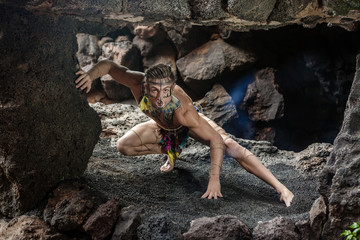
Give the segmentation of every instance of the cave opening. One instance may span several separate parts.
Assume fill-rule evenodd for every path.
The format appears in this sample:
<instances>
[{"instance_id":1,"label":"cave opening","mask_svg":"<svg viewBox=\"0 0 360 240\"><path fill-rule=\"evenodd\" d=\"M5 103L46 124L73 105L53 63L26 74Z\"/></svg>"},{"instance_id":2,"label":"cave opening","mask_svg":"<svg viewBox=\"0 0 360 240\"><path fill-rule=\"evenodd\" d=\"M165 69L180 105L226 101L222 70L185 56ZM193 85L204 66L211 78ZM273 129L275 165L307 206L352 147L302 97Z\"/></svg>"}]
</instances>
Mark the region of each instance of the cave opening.
<instances>
[{"instance_id":1,"label":"cave opening","mask_svg":"<svg viewBox=\"0 0 360 240\"><path fill-rule=\"evenodd\" d=\"M143 71L152 64L164 61L176 68L177 83L195 100L201 98L205 94L198 94L185 82L176 65L177 61L208 42L215 35L219 36L228 44L237 48L250 50L256 57L256 62L240 69L226 69L223 73L212 80L210 84L221 83L234 101L239 117L227 123L223 126L226 131L240 138L269 141L277 147L284 150L301 151L311 144L317 142L332 143L340 129L347 99L354 76L355 70L355 57L358 51L356 44L359 39L359 33L347 31L339 27L334 27L321 23L317 27L309 29L302 26L295 25L269 30L254 30L247 32L236 32L217 26L194 26L182 32L180 45L172 35L180 33L172 29L162 29L163 35L152 37L149 42L139 42L134 27L128 26L116 31L112 31L104 36L95 36L88 34L77 34L79 49L77 55L80 67L85 70L89 70L97 62L104 59L109 59L125 66L132 70ZM283 96L284 104L281 116L271 120L253 120L249 115L249 111L243 103L249 84L255 81L256 75L260 70L271 68L274 73L274 84L278 92ZM117 102L125 102L134 104L130 90L111 80L108 75L94 82L94 89L88 96L89 102L101 101L107 104Z\"/></svg>"}]
</instances>

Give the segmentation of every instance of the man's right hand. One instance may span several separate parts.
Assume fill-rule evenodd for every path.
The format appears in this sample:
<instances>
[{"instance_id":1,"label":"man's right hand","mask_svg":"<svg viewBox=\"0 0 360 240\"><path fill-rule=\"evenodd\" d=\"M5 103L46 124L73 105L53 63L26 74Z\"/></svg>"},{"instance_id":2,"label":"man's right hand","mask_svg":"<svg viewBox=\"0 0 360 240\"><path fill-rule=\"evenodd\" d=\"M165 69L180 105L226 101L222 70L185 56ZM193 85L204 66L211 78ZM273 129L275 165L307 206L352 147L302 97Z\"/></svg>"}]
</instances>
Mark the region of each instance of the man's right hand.
<instances>
[{"instance_id":1,"label":"man's right hand","mask_svg":"<svg viewBox=\"0 0 360 240\"><path fill-rule=\"evenodd\" d=\"M89 74L84 72L84 71L81 70L77 72L76 75L81 75L76 79L75 84L76 82L76 88L80 88L82 90L86 89L86 93L89 93L90 90L92 85L92 80L89 75Z\"/></svg>"}]
</instances>

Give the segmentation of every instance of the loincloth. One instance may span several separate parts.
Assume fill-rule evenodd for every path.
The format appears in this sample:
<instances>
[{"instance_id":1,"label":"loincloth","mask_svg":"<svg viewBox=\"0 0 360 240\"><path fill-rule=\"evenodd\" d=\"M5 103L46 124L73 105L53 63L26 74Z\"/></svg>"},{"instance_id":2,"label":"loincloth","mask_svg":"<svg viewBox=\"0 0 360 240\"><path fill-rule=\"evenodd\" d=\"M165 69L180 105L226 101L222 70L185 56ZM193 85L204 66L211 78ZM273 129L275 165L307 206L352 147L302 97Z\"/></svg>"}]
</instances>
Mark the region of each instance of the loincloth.
<instances>
[{"instance_id":1,"label":"loincloth","mask_svg":"<svg viewBox=\"0 0 360 240\"><path fill-rule=\"evenodd\" d=\"M185 144L189 136L188 132L190 132L188 128L184 126L180 126L179 128L175 129L168 129L160 128L160 130L159 131L162 137L160 143L167 153L168 154L170 163L174 166L174 162L177 158L178 159L183 147Z\"/></svg>"}]
</instances>

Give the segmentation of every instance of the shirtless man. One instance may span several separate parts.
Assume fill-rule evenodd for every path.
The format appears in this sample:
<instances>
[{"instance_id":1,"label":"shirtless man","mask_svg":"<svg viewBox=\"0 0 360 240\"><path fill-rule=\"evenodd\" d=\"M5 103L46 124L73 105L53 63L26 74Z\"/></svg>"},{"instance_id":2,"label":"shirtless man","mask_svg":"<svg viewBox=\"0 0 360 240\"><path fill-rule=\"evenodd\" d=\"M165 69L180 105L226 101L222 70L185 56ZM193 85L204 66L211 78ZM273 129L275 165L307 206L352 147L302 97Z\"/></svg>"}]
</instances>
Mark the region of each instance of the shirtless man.
<instances>
[{"instance_id":1,"label":"shirtless man","mask_svg":"<svg viewBox=\"0 0 360 240\"><path fill-rule=\"evenodd\" d=\"M244 168L273 187L280 195L280 199L289 207L294 196L283 184L279 182L271 172L248 150L241 146L227 135L225 131L214 122L196 110L190 97L184 92L182 88L175 84L175 79L169 66L161 64L149 68L145 73L134 71L106 60L98 63L87 73L81 71L77 72L76 88L90 92L92 81L106 74L110 74L116 81L130 88L141 110L152 119L134 127L117 141L117 148L122 154L134 156L148 154L168 154L168 161L161 167L161 171L166 172L171 171L188 136L210 147L211 167L207 191L201 196L209 199L223 197L220 190L220 175L224 153L233 158Z\"/></svg>"}]
</instances>

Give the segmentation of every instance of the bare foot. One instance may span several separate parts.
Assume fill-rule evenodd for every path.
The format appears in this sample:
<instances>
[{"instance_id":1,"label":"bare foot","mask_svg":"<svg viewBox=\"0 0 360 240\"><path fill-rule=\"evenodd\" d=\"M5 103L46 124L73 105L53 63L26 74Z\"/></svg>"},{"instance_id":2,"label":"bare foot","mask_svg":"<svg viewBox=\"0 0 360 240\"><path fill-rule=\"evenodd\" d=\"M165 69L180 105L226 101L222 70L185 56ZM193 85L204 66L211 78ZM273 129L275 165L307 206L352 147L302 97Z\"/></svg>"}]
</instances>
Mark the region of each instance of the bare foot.
<instances>
[{"instance_id":1,"label":"bare foot","mask_svg":"<svg viewBox=\"0 0 360 240\"><path fill-rule=\"evenodd\" d=\"M283 201L286 205L288 207L290 206L292 201L294 197L294 195L291 191L286 188L280 192L280 201Z\"/></svg>"},{"instance_id":2,"label":"bare foot","mask_svg":"<svg viewBox=\"0 0 360 240\"><path fill-rule=\"evenodd\" d=\"M163 172L169 172L173 170L174 168L173 164L172 166L169 159L169 155L167 158L167 161L162 165L160 169L162 173Z\"/></svg>"}]
</instances>

